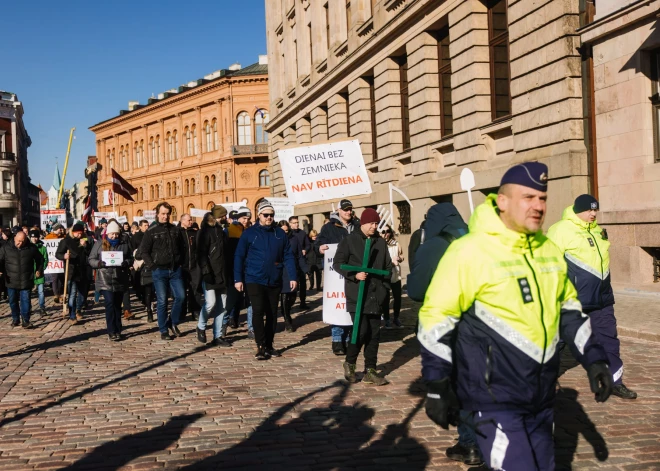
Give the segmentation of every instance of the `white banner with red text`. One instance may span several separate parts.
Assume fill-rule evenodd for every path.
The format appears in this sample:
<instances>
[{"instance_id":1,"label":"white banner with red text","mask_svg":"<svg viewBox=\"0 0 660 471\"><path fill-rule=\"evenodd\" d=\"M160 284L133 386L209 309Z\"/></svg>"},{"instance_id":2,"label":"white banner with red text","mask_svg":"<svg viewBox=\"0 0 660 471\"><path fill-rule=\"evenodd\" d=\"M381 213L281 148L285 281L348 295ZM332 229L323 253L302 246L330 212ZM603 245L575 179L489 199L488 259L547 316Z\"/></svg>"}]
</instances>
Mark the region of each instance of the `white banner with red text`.
<instances>
[{"instance_id":1,"label":"white banner with red text","mask_svg":"<svg viewBox=\"0 0 660 471\"><path fill-rule=\"evenodd\" d=\"M338 273L333 269L332 265L338 244L328 244L329 249L324 252L323 303L323 322L327 324L341 326L350 326L353 324L350 316L346 309L345 287L344 277Z\"/></svg>"}]
</instances>

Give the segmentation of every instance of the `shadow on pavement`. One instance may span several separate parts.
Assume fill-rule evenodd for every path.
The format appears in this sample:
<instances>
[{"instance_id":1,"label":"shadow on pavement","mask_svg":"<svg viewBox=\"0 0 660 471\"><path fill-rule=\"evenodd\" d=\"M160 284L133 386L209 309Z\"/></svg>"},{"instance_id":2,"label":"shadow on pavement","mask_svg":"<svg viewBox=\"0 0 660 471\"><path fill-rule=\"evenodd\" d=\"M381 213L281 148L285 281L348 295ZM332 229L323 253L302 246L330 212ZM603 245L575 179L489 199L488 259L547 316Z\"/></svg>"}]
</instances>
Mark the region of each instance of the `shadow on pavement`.
<instances>
[{"instance_id":1,"label":"shadow on pavement","mask_svg":"<svg viewBox=\"0 0 660 471\"><path fill-rule=\"evenodd\" d=\"M393 353L390 361L380 364L377 369L380 370L382 375L385 376L389 375L415 358L420 355L420 348L416 336L412 336L404 340L402 345Z\"/></svg>"},{"instance_id":2,"label":"shadow on pavement","mask_svg":"<svg viewBox=\"0 0 660 471\"><path fill-rule=\"evenodd\" d=\"M555 429L554 433L556 470L571 470L577 447L580 433L593 448L596 459L601 462L607 460L609 453L606 443L603 437L598 431L577 399L579 393L573 389L567 388L558 390L555 405Z\"/></svg>"},{"instance_id":3,"label":"shadow on pavement","mask_svg":"<svg viewBox=\"0 0 660 471\"><path fill-rule=\"evenodd\" d=\"M75 471L105 469L118 469L136 458L165 449L172 444L177 442L186 428L204 415L199 413L190 415L182 415L173 417L165 424L143 432L125 436L117 440L102 445L96 448L90 453L71 465L61 469L61 471Z\"/></svg>"},{"instance_id":4,"label":"shadow on pavement","mask_svg":"<svg viewBox=\"0 0 660 471\"><path fill-rule=\"evenodd\" d=\"M327 325L318 329L314 331L308 333L303 336L300 341L282 348L280 351L282 353L286 351L301 347L308 344L327 337L330 337L331 331L331 326Z\"/></svg>"}]
</instances>

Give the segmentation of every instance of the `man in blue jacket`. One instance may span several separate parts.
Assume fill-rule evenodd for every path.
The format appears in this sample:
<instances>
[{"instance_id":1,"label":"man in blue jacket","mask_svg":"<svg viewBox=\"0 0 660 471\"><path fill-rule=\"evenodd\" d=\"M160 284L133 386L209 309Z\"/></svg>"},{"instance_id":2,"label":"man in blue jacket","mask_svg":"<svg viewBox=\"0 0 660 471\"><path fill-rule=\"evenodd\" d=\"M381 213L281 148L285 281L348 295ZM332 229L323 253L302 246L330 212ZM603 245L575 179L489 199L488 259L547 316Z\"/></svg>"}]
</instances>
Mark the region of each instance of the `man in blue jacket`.
<instances>
[{"instance_id":1,"label":"man in blue jacket","mask_svg":"<svg viewBox=\"0 0 660 471\"><path fill-rule=\"evenodd\" d=\"M290 281L290 288L295 291L297 275L295 261L286 233L274 223L275 212L270 202L262 200L257 207L258 223L245 230L239 240L234 259L234 274L235 288L240 292L246 290L253 308L253 324L257 351L255 357L261 361L281 354L273 348L274 332L274 319L282 286L282 270L286 268Z\"/></svg>"}]
</instances>

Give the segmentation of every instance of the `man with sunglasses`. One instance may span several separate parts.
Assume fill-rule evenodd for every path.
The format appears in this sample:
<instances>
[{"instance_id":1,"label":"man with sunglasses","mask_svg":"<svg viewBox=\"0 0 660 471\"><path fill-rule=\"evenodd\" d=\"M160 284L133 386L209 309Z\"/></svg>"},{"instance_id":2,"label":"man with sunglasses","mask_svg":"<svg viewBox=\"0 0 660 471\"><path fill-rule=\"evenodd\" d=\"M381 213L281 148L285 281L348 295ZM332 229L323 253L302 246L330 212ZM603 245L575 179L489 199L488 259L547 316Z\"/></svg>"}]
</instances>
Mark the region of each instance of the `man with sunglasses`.
<instances>
[{"instance_id":1,"label":"man with sunglasses","mask_svg":"<svg viewBox=\"0 0 660 471\"><path fill-rule=\"evenodd\" d=\"M277 311L279 296L282 286L282 271L286 268L290 281L290 288L295 291L297 275L295 261L286 233L274 223L275 212L270 202L264 199L257 206L258 222L244 231L239 240L234 259L234 274L235 288L240 292L247 291L253 310L253 324L257 351L255 357L260 360L266 360L274 356L281 356L274 348L274 317Z\"/></svg>"},{"instance_id":2,"label":"man with sunglasses","mask_svg":"<svg viewBox=\"0 0 660 471\"><path fill-rule=\"evenodd\" d=\"M323 225L315 243L314 249L318 251L322 256L328 248L328 244L338 244L346 237L356 229L360 229L360 221L354 216L352 203L347 199L341 200L337 211L331 214L329 222ZM342 356L346 354L346 342L352 326L339 326L331 325L332 341L332 350L335 355Z\"/></svg>"}]
</instances>

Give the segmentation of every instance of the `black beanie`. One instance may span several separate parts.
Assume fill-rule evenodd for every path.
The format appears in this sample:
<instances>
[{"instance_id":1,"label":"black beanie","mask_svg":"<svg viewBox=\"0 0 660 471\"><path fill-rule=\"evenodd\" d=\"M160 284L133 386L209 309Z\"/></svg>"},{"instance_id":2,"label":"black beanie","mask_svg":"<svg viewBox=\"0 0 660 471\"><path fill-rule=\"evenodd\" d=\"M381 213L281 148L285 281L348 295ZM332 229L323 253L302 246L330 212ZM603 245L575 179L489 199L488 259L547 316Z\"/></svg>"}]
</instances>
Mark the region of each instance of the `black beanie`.
<instances>
[{"instance_id":1,"label":"black beanie","mask_svg":"<svg viewBox=\"0 0 660 471\"><path fill-rule=\"evenodd\" d=\"M599 204L597 200L592 196L588 194L584 194L577 197L574 203L573 209L576 214L586 211L599 209Z\"/></svg>"}]
</instances>

